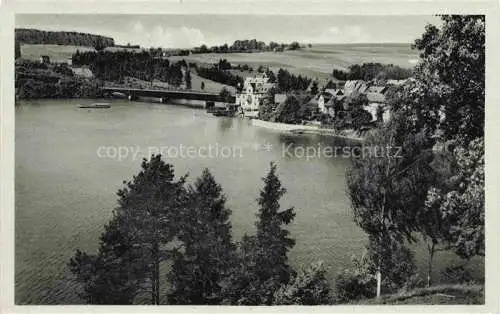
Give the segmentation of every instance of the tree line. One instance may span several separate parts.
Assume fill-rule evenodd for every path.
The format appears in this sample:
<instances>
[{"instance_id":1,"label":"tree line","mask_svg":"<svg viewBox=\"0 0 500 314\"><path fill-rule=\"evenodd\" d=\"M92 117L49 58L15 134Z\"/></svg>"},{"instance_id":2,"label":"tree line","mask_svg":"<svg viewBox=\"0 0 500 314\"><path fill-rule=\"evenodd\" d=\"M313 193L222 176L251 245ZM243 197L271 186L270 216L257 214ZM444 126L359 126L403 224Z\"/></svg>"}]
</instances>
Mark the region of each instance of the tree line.
<instances>
[{"instance_id":1,"label":"tree line","mask_svg":"<svg viewBox=\"0 0 500 314\"><path fill-rule=\"evenodd\" d=\"M91 51L81 52L77 50L72 57L72 63L77 66L88 66L96 77L103 80L119 82L123 82L124 77L128 76L149 82L156 80L168 83L173 86L178 87L184 83L189 87L191 83L186 62L183 60L171 64L169 60L164 58L158 57L145 50L138 52L127 51L123 50L119 51Z\"/></svg>"},{"instance_id":2,"label":"tree line","mask_svg":"<svg viewBox=\"0 0 500 314\"><path fill-rule=\"evenodd\" d=\"M330 292L324 269L319 263L297 272L288 262L288 253L295 243L284 226L291 224L295 216L295 208L281 209L280 200L286 191L278 178L276 164L271 164L269 171L263 179L263 186L259 193L255 235L245 234L240 242L232 240L230 214L222 188L207 168L191 185L186 185L186 176L175 179L173 166L164 162L158 154L142 162L141 171L118 192L118 206L101 236L99 248L96 254L90 254L77 250L69 263L70 268L83 287L82 297L90 304L132 304L141 298L151 304L161 303L206 305L215 304L250 305L275 304L323 304L328 302ZM163 267L168 262L168 268ZM165 289L167 283L170 289Z\"/></svg>"},{"instance_id":3,"label":"tree line","mask_svg":"<svg viewBox=\"0 0 500 314\"><path fill-rule=\"evenodd\" d=\"M229 64L229 68L222 63L222 67L219 66L219 64L214 64L211 66L197 66L196 69L197 73L200 77L214 81L223 84L233 86L239 89L241 89L243 85L244 79L240 76L233 74L228 70L232 67Z\"/></svg>"},{"instance_id":4,"label":"tree line","mask_svg":"<svg viewBox=\"0 0 500 314\"><path fill-rule=\"evenodd\" d=\"M110 47L114 46L114 39L109 37L85 33L61 31L46 31L33 29L15 28L15 41L19 43L30 44L42 44L65 45L83 46L94 47L99 46L106 47Z\"/></svg>"},{"instance_id":5,"label":"tree line","mask_svg":"<svg viewBox=\"0 0 500 314\"><path fill-rule=\"evenodd\" d=\"M225 45L208 47L205 45L201 45L200 47L196 47L191 50L191 53L233 53L252 52L273 51L296 50L301 48L300 44L295 41L289 44L283 43L279 43L272 41L267 44L263 41L259 41L256 39L249 40L237 40L232 43L234 44L228 45L227 43L223 44Z\"/></svg>"},{"instance_id":6,"label":"tree line","mask_svg":"<svg viewBox=\"0 0 500 314\"><path fill-rule=\"evenodd\" d=\"M348 67L348 71L334 69L332 74L334 78L345 81L348 80L363 80L367 81L376 80L389 80L387 79L401 80L406 79L410 77L412 73L412 69L408 69L395 65L391 64L371 63L364 63L360 65L358 64L351 65Z\"/></svg>"}]
</instances>

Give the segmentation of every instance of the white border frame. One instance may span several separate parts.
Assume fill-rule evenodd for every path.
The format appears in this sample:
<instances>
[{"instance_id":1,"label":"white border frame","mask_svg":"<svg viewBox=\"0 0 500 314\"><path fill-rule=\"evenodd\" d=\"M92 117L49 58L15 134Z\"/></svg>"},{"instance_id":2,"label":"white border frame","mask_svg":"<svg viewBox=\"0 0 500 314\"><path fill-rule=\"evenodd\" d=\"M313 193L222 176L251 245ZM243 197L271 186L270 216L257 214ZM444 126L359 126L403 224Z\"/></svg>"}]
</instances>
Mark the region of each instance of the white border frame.
<instances>
[{"instance_id":1,"label":"white border frame","mask_svg":"<svg viewBox=\"0 0 500 314\"><path fill-rule=\"evenodd\" d=\"M343 312L370 313L420 312L429 313L499 313L500 277L499 232L497 228L500 224L500 202L498 154L500 150L500 94L496 91L500 84L500 11L498 2L477 0L461 1L446 0L442 1L414 1L410 0L374 1L316 0L310 1L288 0L191 0L137 1L103 0L96 2L90 0L28 1L4 0L0 10L1 51L0 58L0 92L1 98L0 119L0 172L1 176L0 203L0 238L1 284L0 289L1 313L26 313L30 312L51 313L136 313L165 311L179 313L203 312L262 313L292 312L317 313ZM486 14L486 119L485 123L486 167L486 220L485 305L453 306L422 306L418 305L392 306L375 305L371 306L325 306L309 307L287 306L262 307L196 306L14 306L14 154L15 150L14 135L15 124L14 113L14 35L15 13L75 14L252 14L275 15L416 15L443 14Z\"/></svg>"}]
</instances>

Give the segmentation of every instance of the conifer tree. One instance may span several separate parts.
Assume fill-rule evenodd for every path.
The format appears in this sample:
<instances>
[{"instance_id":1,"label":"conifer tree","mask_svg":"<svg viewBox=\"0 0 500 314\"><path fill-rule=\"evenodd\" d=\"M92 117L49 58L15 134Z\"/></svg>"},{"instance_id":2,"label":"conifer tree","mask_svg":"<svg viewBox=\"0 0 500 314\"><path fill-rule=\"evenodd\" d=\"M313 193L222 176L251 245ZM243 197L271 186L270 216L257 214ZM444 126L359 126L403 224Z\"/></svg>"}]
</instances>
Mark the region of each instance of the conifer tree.
<instances>
[{"instance_id":1,"label":"conifer tree","mask_svg":"<svg viewBox=\"0 0 500 314\"><path fill-rule=\"evenodd\" d=\"M173 287L168 300L174 304L218 304L222 303L221 283L229 273L235 259L235 246L232 241L230 217L231 211L226 206L226 199L220 186L207 168L190 188L188 193L190 201L186 211L180 224L181 228L178 239L183 242L185 250L175 258L170 277L170 281Z\"/></svg>"},{"instance_id":2,"label":"conifer tree","mask_svg":"<svg viewBox=\"0 0 500 314\"><path fill-rule=\"evenodd\" d=\"M264 186L258 199L259 209L257 215L258 219L256 223L257 229L257 234L251 236L245 235L240 245L240 258L225 289L225 302L230 304L253 305L269 305L273 303L274 295L281 285L288 283L291 277L295 276L295 272L288 262L287 252L295 245L295 240L289 237L289 232L283 226L290 224L295 216L294 207L280 211L280 199L286 193L276 173L277 169L275 164L271 163L270 170L264 179Z\"/></svg>"},{"instance_id":3,"label":"conifer tree","mask_svg":"<svg viewBox=\"0 0 500 314\"><path fill-rule=\"evenodd\" d=\"M184 186L185 176L175 181L173 167L162 160L160 155L153 155L149 161L143 159L142 170L128 182L124 182L125 186L118 191L118 207L114 210L112 220L105 230L101 237L100 247L97 255L90 255L77 251L74 258L70 262L70 266L78 281L83 283L87 301L91 303L112 304L132 303L134 298L140 290L150 293L151 304L160 304L160 263L170 257L175 252L175 248L166 249L166 245L172 241L178 232L176 221L186 204L186 192Z\"/></svg>"}]
</instances>

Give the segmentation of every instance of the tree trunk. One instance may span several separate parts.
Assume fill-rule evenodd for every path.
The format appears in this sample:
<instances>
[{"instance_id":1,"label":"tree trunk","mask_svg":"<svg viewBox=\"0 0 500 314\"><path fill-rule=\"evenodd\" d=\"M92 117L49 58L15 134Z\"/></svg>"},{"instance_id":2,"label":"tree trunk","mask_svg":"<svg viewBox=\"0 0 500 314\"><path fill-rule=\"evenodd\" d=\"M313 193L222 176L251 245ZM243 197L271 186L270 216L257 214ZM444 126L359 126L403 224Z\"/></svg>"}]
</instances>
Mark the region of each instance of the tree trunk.
<instances>
[{"instance_id":1,"label":"tree trunk","mask_svg":"<svg viewBox=\"0 0 500 314\"><path fill-rule=\"evenodd\" d=\"M379 299L381 294L381 278L380 261L379 264L377 267L376 277L377 281L377 288L376 295L377 299Z\"/></svg>"},{"instance_id":2,"label":"tree trunk","mask_svg":"<svg viewBox=\"0 0 500 314\"><path fill-rule=\"evenodd\" d=\"M432 271L432 264L433 258L435 251L435 242L433 241L431 245L427 244L429 256L428 262L427 279L427 287L430 287L432 283L431 277Z\"/></svg>"},{"instance_id":3,"label":"tree trunk","mask_svg":"<svg viewBox=\"0 0 500 314\"><path fill-rule=\"evenodd\" d=\"M152 270L152 276L151 280L152 284L152 297L151 301L152 305L159 305L159 247L158 243L153 243L152 256L153 261Z\"/></svg>"}]
</instances>

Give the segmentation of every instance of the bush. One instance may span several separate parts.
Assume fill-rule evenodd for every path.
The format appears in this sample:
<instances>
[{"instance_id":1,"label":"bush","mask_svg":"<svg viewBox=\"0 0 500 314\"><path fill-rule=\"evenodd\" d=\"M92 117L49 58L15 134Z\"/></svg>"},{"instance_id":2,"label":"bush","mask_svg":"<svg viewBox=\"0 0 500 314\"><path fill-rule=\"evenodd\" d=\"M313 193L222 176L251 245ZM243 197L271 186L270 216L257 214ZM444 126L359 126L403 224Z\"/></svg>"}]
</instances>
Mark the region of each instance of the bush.
<instances>
[{"instance_id":1,"label":"bush","mask_svg":"<svg viewBox=\"0 0 500 314\"><path fill-rule=\"evenodd\" d=\"M399 290L412 280L416 280L417 279L412 277L416 276L416 268L414 260L414 255L412 251L402 244L394 240L387 239L384 242L382 253L381 271L382 275L382 289L384 293L393 293ZM374 261L378 261L378 255L371 242L368 248L368 255L370 262L370 272L375 274L376 268Z\"/></svg>"},{"instance_id":2,"label":"bush","mask_svg":"<svg viewBox=\"0 0 500 314\"><path fill-rule=\"evenodd\" d=\"M274 295L273 305L313 305L330 304L330 288L325 276L326 272L321 262L309 266L311 267L300 271L299 274L292 278L288 284L282 285Z\"/></svg>"},{"instance_id":3,"label":"bush","mask_svg":"<svg viewBox=\"0 0 500 314\"><path fill-rule=\"evenodd\" d=\"M372 119L372 115L367 111L363 109L357 109L353 111L351 115L352 119L352 123L353 127L357 130L359 130L364 126L369 125Z\"/></svg>"},{"instance_id":4,"label":"bush","mask_svg":"<svg viewBox=\"0 0 500 314\"><path fill-rule=\"evenodd\" d=\"M473 280L472 274L461 265L457 265L459 266L450 266L445 268L441 273L450 283L467 284L471 283Z\"/></svg>"},{"instance_id":5,"label":"bush","mask_svg":"<svg viewBox=\"0 0 500 314\"><path fill-rule=\"evenodd\" d=\"M343 303L364 298L371 298L375 296L376 292L376 279L371 271L372 263L366 254L359 259L354 256L351 258L354 265L352 269L347 269L336 277L335 286L335 299L336 303Z\"/></svg>"}]
</instances>

